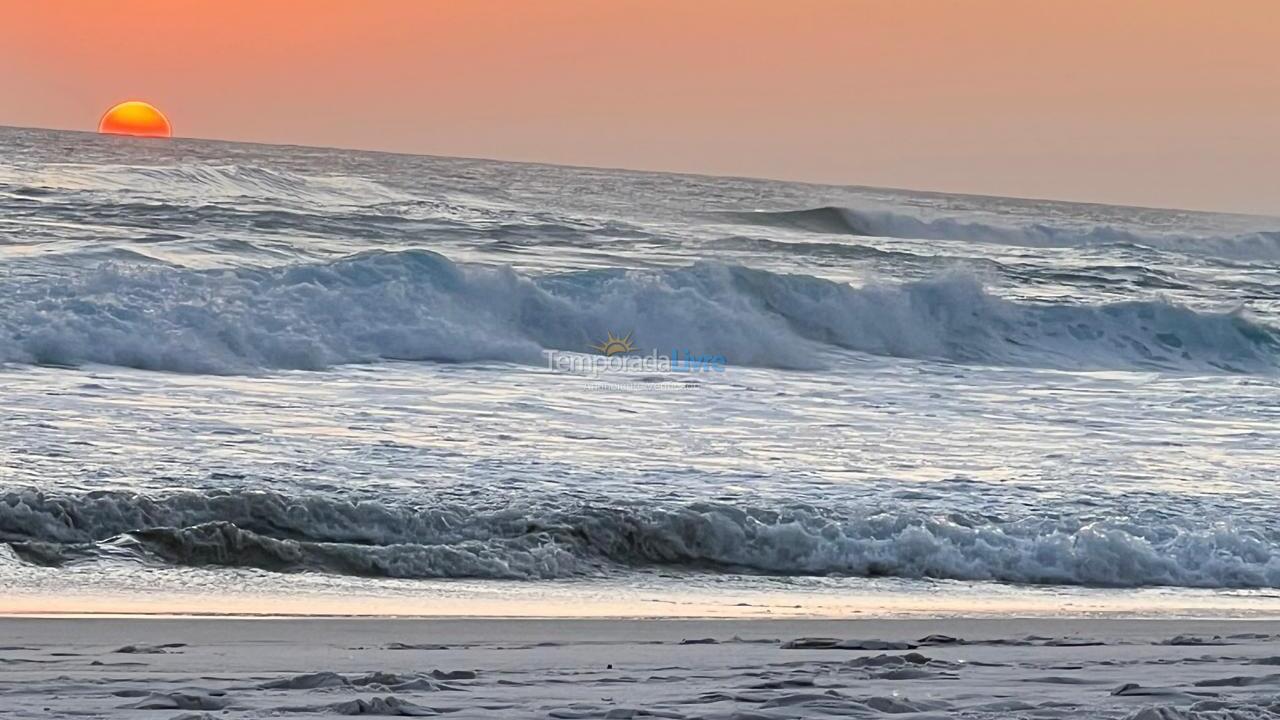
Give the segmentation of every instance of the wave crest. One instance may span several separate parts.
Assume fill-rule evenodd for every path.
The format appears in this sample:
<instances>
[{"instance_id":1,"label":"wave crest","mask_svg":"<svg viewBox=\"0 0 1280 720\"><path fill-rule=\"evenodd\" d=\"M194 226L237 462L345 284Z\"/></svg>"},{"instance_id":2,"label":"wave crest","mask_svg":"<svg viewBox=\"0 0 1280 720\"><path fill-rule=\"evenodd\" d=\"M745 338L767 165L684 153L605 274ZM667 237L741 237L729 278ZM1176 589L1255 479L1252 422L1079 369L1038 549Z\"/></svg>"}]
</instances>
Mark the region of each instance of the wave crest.
<instances>
[{"instance_id":1,"label":"wave crest","mask_svg":"<svg viewBox=\"0 0 1280 720\"><path fill-rule=\"evenodd\" d=\"M1063 248L1102 246L1128 246L1154 248L1186 254L1240 260L1280 261L1280 231L1263 231L1224 236L1199 236L1175 233L1139 232L1109 225L1054 225L1046 223L1011 224L946 217L921 217L898 212L823 206L814 208L792 210L720 213L721 217L746 224L816 233L911 239L977 242L1025 247Z\"/></svg>"},{"instance_id":2,"label":"wave crest","mask_svg":"<svg viewBox=\"0 0 1280 720\"><path fill-rule=\"evenodd\" d=\"M336 204L351 206L410 201L412 197L369 179L351 176L308 174L245 164L216 164L156 165L57 163L27 167L13 166L0 168L0 184L35 190L41 194L59 191L79 193L118 193L134 200L141 198L201 206L215 202L261 201L272 205L298 203L319 207Z\"/></svg>"},{"instance_id":3,"label":"wave crest","mask_svg":"<svg viewBox=\"0 0 1280 720\"><path fill-rule=\"evenodd\" d=\"M68 364L100 363L147 369L204 373L244 373L267 369L320 369L339 364L394 360L543 362L544 349L586 352L607 333L633 333L641 349L723 355L731 365L795 368L822 368L824 352L843 350L898 357L1036 367L1249 372L1274 372L1280 355L1278 332L1239 313L1201 312L1161 301L1135 301L1103 305L1018 303L992 296L972 277L951 274L926 281L857 287L804 275L787 275L709 263L663 270L591 270L540 276L521 274L506 266L456 264L431 251L369 252L333 262L262 269L202 270L110 264L53 279L12 276L0 282L0 362Z\"/></svg>"},{"instance_id":4,"label":"wave crest","mask_svg":"<svg viewBox=\"0 0 1280 720\"><path fill-rule=\"evenodd\" d=\"M1223 524L1193 524L1193 519L1147 526L1124 520L1095 521L1056 514L1013 519L955 513L943 516L906 509L887 511L830 510L801 505L770 510L710 503L680 505L539 507L493 509L366 502L351 503L318 497L292 499L266 492L184 493L155 498L120 491L63 497L19 490L0 496L0 538L28 561L53 564L128 552L172 564L252 567L275 571L307 571L408 578L476 578L539 579L593 576L619 569L659 566L690 571L741 572L771 575L927 578L1095 586L1280 587L1280 544L1260 531Z\"/></svg>"}]
</instances>

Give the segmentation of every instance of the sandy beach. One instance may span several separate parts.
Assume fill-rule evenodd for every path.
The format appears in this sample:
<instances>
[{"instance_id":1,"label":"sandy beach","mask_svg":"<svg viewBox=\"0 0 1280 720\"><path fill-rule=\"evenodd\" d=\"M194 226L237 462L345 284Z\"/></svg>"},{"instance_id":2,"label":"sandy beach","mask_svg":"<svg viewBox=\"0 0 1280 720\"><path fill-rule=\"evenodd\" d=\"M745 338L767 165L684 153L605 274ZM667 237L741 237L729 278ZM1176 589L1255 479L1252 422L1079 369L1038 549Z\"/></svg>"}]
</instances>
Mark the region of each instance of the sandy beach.
<instances>
[{"instance_id":1,"label":"sandy beach","mask_svg":"<svg viewBox=\"0 0 1280 720\"><path fill-rule=\"evenodd\" d=\"M845 717L984 718L1269 718L1280 712L1280 621L1219 620L1205 621L1072 619L807 621L719 620L250 619L166 618L9 618L0 620L0 709L4 718L155 718L193 720L223 718L447 715L454 718L691 718L748 720Z\"/></svg>"}]
</instances>

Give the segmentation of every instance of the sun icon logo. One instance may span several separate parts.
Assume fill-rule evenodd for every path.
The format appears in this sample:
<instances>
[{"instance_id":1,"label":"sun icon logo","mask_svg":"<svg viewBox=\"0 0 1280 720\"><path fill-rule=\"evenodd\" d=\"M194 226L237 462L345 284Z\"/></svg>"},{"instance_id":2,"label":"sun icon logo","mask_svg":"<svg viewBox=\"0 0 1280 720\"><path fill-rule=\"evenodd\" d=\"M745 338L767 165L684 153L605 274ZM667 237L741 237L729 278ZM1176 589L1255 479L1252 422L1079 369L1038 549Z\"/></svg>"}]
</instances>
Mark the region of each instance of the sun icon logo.
<instances>
[{"instance_id":1,"label":"sun icon logo","mask_svg":"<svg viewBox=\"0 0 1280 720\"><path fill-rule=\"evenodd\" d=\"M632 332L622 337L616 337L609 331L606 340L597 345L591 345L591 347L606 356L612 356L618 354L623 354L632 352L635 348L632 342Z\"/></svg>"}]
</instances>

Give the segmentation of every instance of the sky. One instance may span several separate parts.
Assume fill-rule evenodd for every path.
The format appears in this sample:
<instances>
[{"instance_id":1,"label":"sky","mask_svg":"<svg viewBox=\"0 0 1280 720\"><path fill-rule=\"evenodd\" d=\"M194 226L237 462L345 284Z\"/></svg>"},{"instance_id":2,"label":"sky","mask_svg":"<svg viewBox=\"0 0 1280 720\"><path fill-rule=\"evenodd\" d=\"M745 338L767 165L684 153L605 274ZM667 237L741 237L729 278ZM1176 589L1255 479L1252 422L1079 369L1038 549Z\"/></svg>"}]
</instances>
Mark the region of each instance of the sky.
<instances>
[{"instance_id":1,"label":"sky","mask_svg":"<svg viewBox=\"0 0 1280 720\"><path fill-rule=\"evenodd\" d=\"M0 125L93 130L105 109L125 99L145 99L165 111L179 136L381 150L1157 206L1280 214L1280 2L1261 0L379 0L0 0Z\"/></svg>"}]
</instances>

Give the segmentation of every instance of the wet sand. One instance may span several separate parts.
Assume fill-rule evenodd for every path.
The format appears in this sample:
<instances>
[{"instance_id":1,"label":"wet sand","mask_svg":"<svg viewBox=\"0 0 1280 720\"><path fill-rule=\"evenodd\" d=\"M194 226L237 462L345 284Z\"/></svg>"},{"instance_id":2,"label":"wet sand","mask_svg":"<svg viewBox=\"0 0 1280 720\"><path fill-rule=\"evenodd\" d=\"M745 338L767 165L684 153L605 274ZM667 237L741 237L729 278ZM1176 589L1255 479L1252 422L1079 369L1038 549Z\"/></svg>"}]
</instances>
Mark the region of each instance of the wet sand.
<instances>
[{"instance_id":1,"label":"wet sand","mask_svg":"<svg viewBox=\"0 0 1280 720\"><path fill-rule=\"evenodd\" d=\"M1267 718L1280 711L1280 621L1247 620L997 619L841 620L433 619L34 618L0 618L0 714L7 718L154 718L194 720L271 717L310 718L361 715L484 718L710 718L742 720L846 717L1088 718Z\"/></svg>"}]
</instances>

